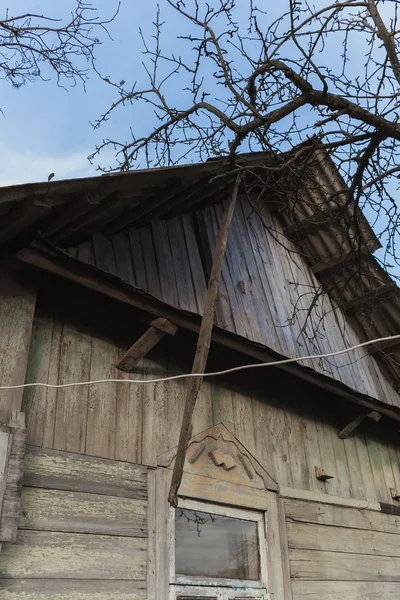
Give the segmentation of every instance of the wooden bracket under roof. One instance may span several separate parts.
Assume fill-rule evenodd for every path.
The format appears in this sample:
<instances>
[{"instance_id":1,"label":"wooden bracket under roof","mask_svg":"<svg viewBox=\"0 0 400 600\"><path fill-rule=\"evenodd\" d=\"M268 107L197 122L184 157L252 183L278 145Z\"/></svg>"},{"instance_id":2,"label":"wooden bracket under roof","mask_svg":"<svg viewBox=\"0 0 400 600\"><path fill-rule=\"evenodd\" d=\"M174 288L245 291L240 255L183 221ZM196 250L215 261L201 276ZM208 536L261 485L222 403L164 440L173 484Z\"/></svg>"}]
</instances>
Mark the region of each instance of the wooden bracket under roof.
<instances>
[{"instance_id":1,"label":"wooden bracket under roof","mask_svg":"<svg viewBox=\"0 0 400 600\"><path fill-rule=\"evenodd\" d=\"M338 433L338 437L342 439L348 438L353 431L367 418L371 419L377 422L381 419L381 415L376 411L371 411L367 413L362 413L359 415L347 425Z\"/></svg>"},{"instance_id":2,"label":"wooden bracket under roof","mask_svg":"<svg viewBox=\"0 0 400 600\"><path fill-rule=\"evenodd\" d=\"M119 362L115 365L118 369L128 373L130 373L139 360L145 356L166 334L174 335L178 328L165 318L158 318L150 323L150 328L132 345Z\"/></svg>"}]
</instances>

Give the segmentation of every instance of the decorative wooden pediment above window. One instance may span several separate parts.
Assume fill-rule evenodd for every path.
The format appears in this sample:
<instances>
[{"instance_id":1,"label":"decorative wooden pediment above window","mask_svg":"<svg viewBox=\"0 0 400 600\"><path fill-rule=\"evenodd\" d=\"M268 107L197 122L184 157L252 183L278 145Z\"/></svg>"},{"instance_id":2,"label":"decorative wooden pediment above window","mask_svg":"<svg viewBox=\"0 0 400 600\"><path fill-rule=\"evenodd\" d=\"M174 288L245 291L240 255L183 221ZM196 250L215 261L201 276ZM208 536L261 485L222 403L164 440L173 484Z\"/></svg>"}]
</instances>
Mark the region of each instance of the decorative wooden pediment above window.
<instances>
[{"instance_id":1,"label":"decorative wooden pediment above window","mask_svg":"<svg viewBox=\"0 0 400 600\"><path fill-rule=\"evenodd\" d=\"M157 468L149 473L149 538L148 597L152 600L166 599L175 600L241 600L245 598L255 600L289 600L290 583L283 507L278 495L278 485L257 460L222 423L192 437L187 449L182 481L178 493L178 505L175 509L168 505L168 494L177 448L173 448L158 457Z\"/></svg>"},{"instance_id":2,"label":"decorative wooden pediment above window","mask_svg":"<svg viewBox=\"0 0 400 600\"><path fill-rule=\"evenodd\" d=\"M223 424L219 424L194 436L191 440L187 449L183 480L179 494L186 497L199 498L254 508L260 508L265 501L265 490L278 491L278 485L255 458ZM157 466L173 469L177 448L175 447L158 457ZM248 487L253 488L250 495Z\"/></svg>"}]
</instances>

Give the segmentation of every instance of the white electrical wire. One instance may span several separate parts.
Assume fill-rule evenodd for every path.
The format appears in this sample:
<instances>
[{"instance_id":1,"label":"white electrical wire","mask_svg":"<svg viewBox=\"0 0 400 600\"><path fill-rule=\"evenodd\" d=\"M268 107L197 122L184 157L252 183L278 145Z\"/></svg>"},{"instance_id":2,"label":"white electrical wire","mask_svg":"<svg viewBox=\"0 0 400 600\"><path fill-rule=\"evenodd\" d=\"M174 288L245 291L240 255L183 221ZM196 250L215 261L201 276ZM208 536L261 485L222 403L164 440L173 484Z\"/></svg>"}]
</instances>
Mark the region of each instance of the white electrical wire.
<instances>
[{"instance_id":1,"label":"white electrical wire","mask_svg":"<svg viewBox=\"0 0 400 600\"><path fill-rule=\"evenodd\" d=\"M276 366L302 361L314 359L328 358L347 353L366 346L382 342L400 339L400 334L389 336L367 341L345 349L325 354L305 356L264 363L259 363L243 365L220 371L205 373L191 373L183 374L161 378L141 380L129 379L105 379L77 382L62 384L53 384L38 382L4 386L0 386L0 390L8 390L35 387L42 387L54 389L58 389L81 386L109 383L122 383L151 384L193 377L211 377L225 375L230 373L249 369Z\"/></svg>"}]
</instances>

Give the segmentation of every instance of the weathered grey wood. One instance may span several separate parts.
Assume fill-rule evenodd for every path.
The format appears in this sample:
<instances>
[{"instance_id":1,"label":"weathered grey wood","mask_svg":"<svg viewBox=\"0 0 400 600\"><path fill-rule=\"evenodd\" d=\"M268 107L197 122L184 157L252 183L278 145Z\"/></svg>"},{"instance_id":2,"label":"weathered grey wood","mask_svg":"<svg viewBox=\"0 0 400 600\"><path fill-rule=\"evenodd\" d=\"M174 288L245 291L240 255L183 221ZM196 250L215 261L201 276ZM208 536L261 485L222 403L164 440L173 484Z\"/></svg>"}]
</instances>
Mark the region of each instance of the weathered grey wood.
<instances>
[{"instance_id":1,"label":"weathered grey wood","mask_svg":"<svg viewBox=\"0 0 400 600\"><path fill-rule=\"evenodd\" d=\"M3 501L4 494L6 489L7 479L7 468L12 442L12 434L4 427L0 427L0 523L1 525L1 520Z\"/></svg>"},{"instance_id":2,"label":"weathered grey wood","mask_svg":"<svg viewBox=\"0 0 400 600\"><path fill-rule=\"evenodd\" d=\"M116 580L112 581L100 580L87 581L83 580L49 579L0 579L0 596L6 600L111 600L147 600L145 581L126 581Z\"/></svg>"},{"instance_id":3,"label":"weathered grey wood","mask_svg":"<svg viewBox=\"0 0 400 600\"><path fill-rule=\"evenodd\" d=\"M47 489L24 487L22 491L22 498L20 528L25 529L78 533L90 533L121 536L140 537L147 537L147 501L128 498L108 496L78 492L72 492L53 489Z\"/></svg>"},{"instance_id":4,"label":"weathered grey wood","mask_svg":"<svg viewBox=\"0 0 400 600\"><path fill-rule=\"evenodd\" d=\"M167 470L160 469L156 471L155 519L155 539L153 542L153 549L155 547L155 596L154 600L158 600L162 598L168 598L169 590L169 557L168 553L169 547L169 506L167 502L171 479L171 473Z\"/></svg>"},{"instance_id":5,"label":"weathered grey wood","mask_svg":"<svg viewBox=\"0 0 400 600\"><path fill-rule=\"evenodd\" d=\"M300 522L322 524L341 527L349 527L363 530L396 534L400 534L400 518L394 518L381 512L366 509L337 506L312 502L305 502L285 499L285 503L286 519Z\"/></svg>"},{"instance_id":6,"label":"weathered grey wood","mask_svg":"<svg viewBox=\"0 0 400 600\"><path fill-rule=\"evenodd\" d=\"M156 316L162 316L191 331L199 332L199 324L180 311L149 297L144 298L142 294L133 288L129 291L122 288L114 282L101 281L74 265L74 269L37 251L24 249L18 253L18 258L23 262L33 265L60 276L122 302L149 312ZM391 404L397 406L399 401L396 393L390 385L380 376L376 364L372 361L363 372L363 383L351 381L345 376L346 368L340 369L340 380L347 384L349 388L338 385L324 372L324 377L319 376L317 364L315 373L294 364L282 365L281 369L294 374L302 379L374 411L377 407L373 399L375 397L387 403L379 406L379 412L400 421L400 415L397 408L393 411ZM214 341L264 362L273 359L267 348L273 347L272 340L265 340L260 343L266 347L260 347L249 341L234 337L218 328L213 331ZM359 341L354 332L350 332L350 339L335 340L335 349L342 348L354 344ZM333 323L328 323L326 330L342 330L349 331L349 327L337 326L335 318ZM326 312L328 321L333 311L327 307ZM374 373L374 379L368 376L369 372ZM284 330L283 326L276 329L276 331ZM365 359L362 364L367 364ZM293 348L297 346L292 344Z\"/></svg>"},{"instance_id":7,"label":"weathered grey wood","mask_svg":"<svg viewBox=\"0 0 400 600\"><path fill-rule=\"evenodd\" d=\"M117 363L116 368L128 373L132 371L139 361L168 333L171 335L175 334L177 328L165 319L160 318L153 321L150 328L134 343Z\"/></svg>"},{"instance_id":8,"label":"weathered grey wood","mask_svg":"<svg viewBox=\"0 0 400 600\"><path fill-rule=\"evenodd\" d=\"M146 273L147 289L149 293L158 298L161 298L161 291L160 278L155 255L154 244L151 229L148 227L144 227L137 231L137 235L139 236L143 259L145 272Z\"/></svg>"},{"instance_id":9,"label":"weathered grey wood","mask_svg":"<svg viewBox=\"0 0 400 600\"><path fill-rule=\"evenodd\" d=\"M12 411L9 421L9 429L11 433L9 438L7 462L5 474L6 478L6 483L2 505L0 527L0 542L10 542L15 541L16 537L20 514L21 496L21 490L23 471L23 465L27 433L25 427L25 417L24 413Z\"/></svg>"},{"instance_id":10,"label":"weathered grey wood","mask_svg":"<svg viewBox=\"0 0 400 600\"><path fill-rule=\"evenodd\" d=\"M137 580L142 581L146 579L146 554L147 540L142 538L36 531L19 531L16 543L3 543L0 564L0 578L35 578L88 579L114 579Z\"/></svg>"},{"instance_id":11,"label":"weathered grey wood","mask_svg":"<svg viewBox=\"0 0 400 600\"><path fill-rule=\"evenodd\" d=\"M178 302L178 306L189 310L193 312L197 312L197 306L195 292L191 272L187 248L181 221L178 217L168 220L167 225L172 257L172 262L179 293Z\"/></svg>"},{"instance_id":12,"label":"weathered grey wood","mask_svg":"<svg viewBox=\"0 0 400 600\"><path fill-rule=\"evenodd\" d=\"M354 581L374 582L381 581L391 581L400 582L400 559L391 557L377 557L373 555L348 554L339 552L329 552L299 549L291 549L289 553L291 572L291 578L307 580Z\"/></svg>"},{"instance_id":13,"label":"weathered grey wood","mask_svg":"<svg viewBox=\"0 0 400 600\"><path fill-rule=\"evenodd\" d=\"M318 582L308 581L306 582L293 580L292 584L293 596L293 600L321 600L326 598L330 600L397 600L400 596L400 583L394 582L358 582L326 581Z\"/></svg>"},{"instance_id":14,"label":"weathered grey wood","mask_svg":"<svg viewBox=\"0 0 400 600\"><path fill-rule=\"evenodd\" d=\"M129 240L126 234L121 233L113 236L112 241L116 263L117 273L120 278L133 286L137 285L131 256L131 252Z\"/></svg>"},{"instance_id":15,"label":"weathered grey wood","mask_svg":"<svg viewBox=\"0 0 400 600\"><path fill-rule=\"evenodd\" d=\"M282 498L277 498L277 514L279 526L280 538L281 560L282 575L284 594L283 596L284 600L292 600L292 591L290 575L290 565L287 532L287 528L284 502Z\"/></svg>"},{"instance_id":16,"label":"weathered grey wood","mask_svg":"<svg viewBox=\"0 0 400 600\"><path fill-rule=\"evenodd\" d=\"M38 381L49 382L58 381L60 351L61 347L62 327L61 321L43 313L38 306L33 325L32 336L26 375L26 382L33 382ZM54 423L57 400L57 389L35 387L24 388L22 407L27 417L28 443L40 446L52 447L54 439Z\"/></svg>"},{"instance_id":17,"label":"weathered grey wood","mask_svg":"<svg viewBox=\"0 0 400 600\"><path fill-rule=\"evenodd\" d=\"M141 499L147 499L147 468L129 463L76 454L29 447L25 459L24 485L29 486L84 492Z\"/></svg>"},{"instance_id":18,"label":"weathered grey wood","mask_svg":"<svg viewBox=\"0 0 400 600\"><path fill-rule=\"evenodd\" d=\"M70 388L58 389L54 433L54 444L57 449L75 452L85 452L85 447L89 392L89 386L80 386ZM58 384L89 380L90 376L91 342L91 338L74 325L65 322L63 329L63 333L61 341L59 375Z\"/></svg>"},{"instance_id":19,"label":"weathered grey wood","mask_svg":"<svg viewBox=\"0 0 400 600\"><path fill-rule=\"evenodd\" d=\"M36 291L33 285L25 280L23 270L12 272L13 261L8 258L0 261L0 385L16 385L24 382L25 378L36 298ZM7 424L11 410L20 410L23 392L22 388L12 390L0 390L0 424Z\"/></svg>"},{"instance_id":20,"label":"weathered grey wood","mask_svg":"<svg viewBox=\"0 0 400 600\"><path fill-rule=\"evenodd\" d=\"M116 419L116 405L115 398L116 392L114 384L89 386L88 403L88 408L86 426L85 453L91 455L107 458L114 458L117 433L115 429ZM95 337L91 346L89 380L118 378L118 373L114 365L118 358L118 349L116 345L107 340Z\"/></svg>"},{"instance_id":21,"label":"weathered grey wood","mask_svg":"<svg viewBox=\"0 0 400 600\"><path fill-rule=\"evenodd\" d=\"M221 224L214 255L204 308L204 312L199 334L199 337L192 369L192 373L203 373L206 366L215 314L215 308L222 265L225 255L225 251L228 239L229 228L231 223L237 198L238 191L241 179L238 174L229 202L226 207L223 220ZM202 380L202 376L191 378L189 382L178 445L178 451L175 461L169 497L169 501L172 505L177 506L177 496L182 477L186 451L192 432L192 417Z\"/></svg>"},{"instance_id":22,"label":"weathered grey wood","mask_svg":"<svg viewBox=\"0 0 400 600\"><path fill-rule=\"evenodd\" d=\"M365 554L379 556L400 557L400 535L389 533L361 530L355 529L348 527L328 526L319 524L299 523L289 522L287 524L287 535L290 548L298 548L357 554ZM381 559L377 559L377 563Z\"/></svg>"},{"instance_id":23,"label":"weathered grey wood","mask_svg":"<svg viewBox=\"0 0 400 600\"><path fill-rule=\"evenodd\" d=\"M154 469L149 469L148 474L148 505L147 518L148 534L147 557L147 600L157 600L156 567L156 556L157 534L156 530L157 498L157 488L156 481L157 471Z\"/></svg>"}]
</instances>

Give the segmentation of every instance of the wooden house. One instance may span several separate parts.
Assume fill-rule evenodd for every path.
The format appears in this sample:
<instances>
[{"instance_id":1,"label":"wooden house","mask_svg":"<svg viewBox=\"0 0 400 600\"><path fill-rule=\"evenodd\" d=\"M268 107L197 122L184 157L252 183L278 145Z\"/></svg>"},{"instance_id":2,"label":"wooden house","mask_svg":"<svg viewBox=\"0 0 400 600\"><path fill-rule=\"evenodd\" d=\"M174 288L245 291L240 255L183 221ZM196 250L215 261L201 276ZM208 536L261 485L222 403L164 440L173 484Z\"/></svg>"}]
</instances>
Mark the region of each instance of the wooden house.
<instances>
[{"instance_id":1,"label":"wooden house","mask_svg":"<svg viewBox=\"0 0 400 600\"><path fill-rule=\"evenodd\" d=\"M178 447L182 417L191 379L163 379L191 372L219 228L237 176L222 161L0 188L0 541L0 599L5 600L240 600L400 600L400 396L400 344L397 338L362 346L348 353L333 354L365 342L400 334L399 291L372 255L379 244L363 216L345 198L342 181L328 157L316 153L311 162L312 177L302 180L302 194L294 196L286 186L284 195L256 186L239 187L223 262L207 371L220 371L243 365L274 362L275 366L239 371L203 379L195 407L176 508L168 502L171 476L182 447ZM268 155L243 156L241 169L255 173L269 162ZM117 381L67 387L62 385L109 379ZM11 387L40 382L60 387Z\"/></svg>"}]
</instances>

